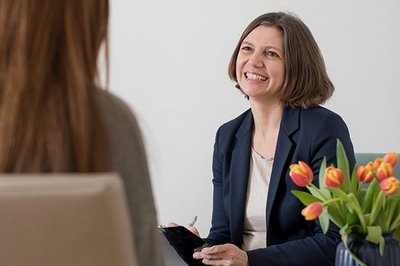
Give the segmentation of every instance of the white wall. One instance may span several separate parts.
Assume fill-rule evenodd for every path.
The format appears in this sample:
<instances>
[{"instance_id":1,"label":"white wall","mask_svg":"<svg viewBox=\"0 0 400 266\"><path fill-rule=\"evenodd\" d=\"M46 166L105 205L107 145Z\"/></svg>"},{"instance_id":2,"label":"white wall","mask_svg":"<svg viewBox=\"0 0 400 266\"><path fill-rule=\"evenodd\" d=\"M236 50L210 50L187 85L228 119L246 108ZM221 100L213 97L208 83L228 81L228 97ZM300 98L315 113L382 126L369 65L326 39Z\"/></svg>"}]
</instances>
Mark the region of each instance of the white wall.
<instances>
[{"instance_id":1,"label":"white wall","mask_svg":"<svg viewBox=\"0 0 400 266\"><path fill-rule=\"evenodd\" d=\"M195 214L199 216L198 227L204 237L207 233L210 225L212 190L211 158L215 133L219 125L236 116L248 108L248 103L234 87L227 75L227 66L232 52L240 35L249 22L262 13L280 10L294 12L309 26L322 50L330 76L336 87L336 92L326 106L340 114L348 124L356 150L375 152L400 151L400 129L399 116L400 86L397 80L400 75L400 2L396 0L338 0L334 1L314 0L291 1L287 0L148 0L144 1L112 0L111 21L111 57L110 90L127 101L135 111L140 121L146 141L160 223L174 221L186 225Z\"/></svg>"}]
</instances>

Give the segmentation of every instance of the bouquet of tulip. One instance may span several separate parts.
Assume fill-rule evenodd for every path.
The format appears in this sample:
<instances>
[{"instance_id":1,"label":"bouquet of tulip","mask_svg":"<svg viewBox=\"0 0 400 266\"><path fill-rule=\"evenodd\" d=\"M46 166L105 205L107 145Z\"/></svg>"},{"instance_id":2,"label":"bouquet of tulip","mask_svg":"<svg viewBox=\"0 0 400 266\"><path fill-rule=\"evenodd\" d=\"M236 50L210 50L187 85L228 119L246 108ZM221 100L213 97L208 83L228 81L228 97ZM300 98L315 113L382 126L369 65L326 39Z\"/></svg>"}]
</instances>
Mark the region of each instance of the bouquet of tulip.
<instances>
[{"instance_id":1,"label":"bouquet of tulip","mask_svg":"<svg viewBox=\"0 0 400 266\"><path fill-rule=\"evenodd\" d=\"M366 265L353 254L347 245L347 236L351 233L365 235L367 240L375 244L379 244L379 250L382 257L384 250L384 239L382 234L390 232L399 235L400 229L400 202L399 179L393 176L393 169L399 159L396 152L387 153L383 158L378 158L364 166L355 166L351 173L348 160L341 142L337 140L336 154L337 166L332 165L328 166L324 157L319 174L319 188L312 183L314 176L310 167L304 162L300 161L296 164L291 164L289 176L298 187L306 187L310 193L295 190L291 192L306 206L301 213L308 221L318 218L323 232L327 232L330 221L338 226L345 246L352 257L361 265Z\"/></svg>"}]
</instances>

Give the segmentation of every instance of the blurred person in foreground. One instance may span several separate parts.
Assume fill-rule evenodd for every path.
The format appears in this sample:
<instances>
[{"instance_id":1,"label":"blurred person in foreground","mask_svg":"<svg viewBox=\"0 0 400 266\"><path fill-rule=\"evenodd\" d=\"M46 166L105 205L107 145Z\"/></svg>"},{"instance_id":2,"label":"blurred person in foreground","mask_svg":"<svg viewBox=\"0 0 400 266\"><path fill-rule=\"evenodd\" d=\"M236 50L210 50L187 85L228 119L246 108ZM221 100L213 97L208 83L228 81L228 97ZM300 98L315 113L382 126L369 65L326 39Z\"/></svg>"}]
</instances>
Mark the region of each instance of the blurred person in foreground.
<instances>
[{"instance_id":1,"label":"blurred person in foreground","mask_svg":"<svg viewBox=\"0 0 400 266\"><path fill-rule=\"evenodd\" d=\"M108 71L108 32L109 4L108 0L85 0L81 1L61 0L0 0L0 171L5 173L42 172L107 172L114 171L120 174L124 181L132 225L135 250L139 266L151 266L164 265L160 236L155 229L157 225L155 208L144 146L138 124L132 112L124 102L106 91L100 88L97 62L100 52L104 50Z\"/></svg>"}]
</instances>

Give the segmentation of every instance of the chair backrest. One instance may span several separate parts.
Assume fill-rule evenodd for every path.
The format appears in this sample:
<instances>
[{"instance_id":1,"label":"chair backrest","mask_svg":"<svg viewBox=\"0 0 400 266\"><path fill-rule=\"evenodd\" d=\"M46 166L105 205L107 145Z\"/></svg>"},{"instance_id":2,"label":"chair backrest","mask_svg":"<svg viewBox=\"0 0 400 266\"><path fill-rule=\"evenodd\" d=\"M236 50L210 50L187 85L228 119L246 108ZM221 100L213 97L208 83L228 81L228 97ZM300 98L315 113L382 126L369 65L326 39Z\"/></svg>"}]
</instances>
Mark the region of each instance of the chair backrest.
<instances>
[{"instance_id":1,"label":"chair backrest","mask_svg":"<svg viewBox=\"0 0 400 266\"><path fill-rule=\"evenodd\" d=\"M102 174L24 174L0 175L0 264L14 266L112 266L127 266L137 265L133 244L131 228L123 184L118 174Z\"/></svg>"},{"instance_id":2,"label":"chair backrest","mask_svg":"<svg viewBox=\"0 0 400 266\"><path fill-rule=\"evenodd\" d=\"M356 161L358 165L366 165L369 161L373 161L378 157L384 158L382 157L386 154L382 153L355 153ZM394 176L398 178L400 178L400 162L398 162L394 169ZM400 158L400 155L399 156Z\"/></svg>"}]
</instances>

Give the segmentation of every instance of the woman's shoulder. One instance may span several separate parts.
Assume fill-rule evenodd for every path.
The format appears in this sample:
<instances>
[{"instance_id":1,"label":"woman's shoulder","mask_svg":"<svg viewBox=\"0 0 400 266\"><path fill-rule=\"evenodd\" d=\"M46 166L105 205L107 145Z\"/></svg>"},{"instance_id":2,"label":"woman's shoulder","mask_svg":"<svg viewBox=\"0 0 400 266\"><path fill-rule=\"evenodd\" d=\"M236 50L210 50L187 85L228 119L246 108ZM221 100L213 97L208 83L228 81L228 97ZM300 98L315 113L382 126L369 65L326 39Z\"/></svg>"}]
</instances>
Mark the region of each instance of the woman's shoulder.
<instances>
[{"instance_id":1,"label":"woman's shoulder","mask_svg":"<svg viewBox=\"0 0 400 266\"><path fill-rule=\"evenodd\" d=\"M108 91L98 89L100 90L96 90L96 99L100 110L108 127L110 127L114 130L118 130L118 128L123 129L122 131L128 130L129 131L138 131L138 122L133 110L127 103L120 98L114 94Z\"/></svg>"},{"instance_id":2,"label":"woman's shoulder","mask_svg":"<svg viewBox=\"0 0 400 266\"><path fill-rule=\"evenodd\" d=\"M237 138L240 138L247 135L252 130L253 122L253 117L250 109L244 112L235 118L230 120L231 121L226 122L219 127L216 134L216 141L221 150L223 147L228 148L232 146L232 142Z\"/></svg>"},{"instance_id":3,"label":"woman's shoulder","mask_svg":"<svg viewBox=\"0 0 400 266\"><path fill-rule=\"evenodd\" d=\"M127 103L117 96L108 91L102 90L97 90L95 94L95 99L97 102L99 111L101 114L112 145L113 147L122 145L123 146L120 148L136 146L141 140L141 133L138 121L132 110Z\"/></svg>"},{"instance_id":4,"label":"woman's shoulder","mask_svg":"<svg viewBox=\"0 0 400 266\"><path fill-rule=\"evenodd\" d=\"M243 123L245 121L252 117L251 109L248 109L236 117L224 123L220 126L219 130L229 131L236 130L234 129L238 130Z\"/></svg>"},{"instance_id":5,"label":"woman's shoulder","mask_svg":"<svg viewBox=\"0 0 400 266\"><path fill-rule=\"evenodd\" d=\"M299 121L299 127L303 130L313 132L309 134L321 134L321 132L325 132L325 134L335 134L339 132L343 133L344 132L348 132L348 127L344 119L337 113L325 107L319 106L300 110Z\"/></svg>"},{"instance_id":6,"label":"woman's shoulder","mask_svg":"<svg viewBox=\"0 0 400 266\"><path fill-rule=\"evenodd\" d=\"M300 121L304 123L311 123L316 124L314 123L322 124L329 123L327 124L338 123L345 124L345 123L342 117L337 113L325 107L321 106L316 106L318 107L314 107L305 109L301 109L300 114Z\"/></svg>"},{"instance_id":7,"label":"woman's shoulder","mask_svg":"<svg viewBox=\"0 0 400 266\"><path fill-rule=\"evenodd\" d=\"M95 98L97 102L99 107L103 112L106 116L109 115L120 117L122 118L125 117L125 119L129 117L129 119L134 119L133 113L131 109L126 102L125 102L120 98L114 94L108 91L100 89L98 89L95 93Z\"/></svg>"},{"instance_id":8,"label":"woman's shoulder","mask_svg":"<svg viewBox=\"0 0 400 266\"><path fill-rule=\"evenodd\" d=\"M325 107L321 106L317 106L315 107L308 108L306 109L302 109L302 114L304 117L311 118L320 117L318 118L333 117L340 117L340 115L333 111Z\"/></svg>"}]
</instances>

